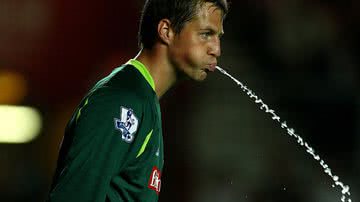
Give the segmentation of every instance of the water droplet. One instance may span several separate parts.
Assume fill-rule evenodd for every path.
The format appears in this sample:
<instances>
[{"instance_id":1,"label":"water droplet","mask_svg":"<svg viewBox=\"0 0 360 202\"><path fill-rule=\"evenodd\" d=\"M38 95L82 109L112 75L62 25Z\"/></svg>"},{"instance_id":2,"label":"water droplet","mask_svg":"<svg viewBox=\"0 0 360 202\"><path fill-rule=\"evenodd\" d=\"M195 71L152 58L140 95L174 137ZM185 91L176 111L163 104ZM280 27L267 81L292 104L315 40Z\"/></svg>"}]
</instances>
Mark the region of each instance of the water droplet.
<instances>
[{"instance_id":1,"label":"water droplet","mask_svg":"<svg viewBox=\"0 0 360 202\"><path fill-rule=\"evenodd\" d=\"M331 185L334 189L335 185L342 187L342 193L343 195L341 199L342 202L345 202L346 196L345 198L345 194L348 194L350 197L349 186L344 186L344 184L343 183L338 181L339 177L332 174L331 170L328 166L320 157L321 156L316 155L314 149L311 148L302 138L302 137L296 134L294 129L288 127L288 126L285 120L281 124L281 128L287 131L287 134L291 137L297 139L297 143L302 146L306 145L304 146L307 148L305 148L308 153L313 156L315 160L320 160L320 165L324 168L324 172L330 177L334 180L335 184ZM270 114L272 115L272 119L277 121L280 122L280 117L276 115L274 110L270 109L269 106L264 103L261 99L256 96L254 92L250 90L250 89L224 70L218 66L216 66L216 70L217 69L223 74L227 76L233 80L242 90L244 92L249 96L250 96L250 99L255 98L255 103L260 105L260 109L263 110L265 107L265 112L266 114ZM351 202L351 199L349 197L348 202ZM286 187L284 187L283 190L286 190ZM247 198L247 195L245 195L245 198Z\"/></svg>"},{"instance_id":2,"label":"water droplet","mask_svg":"<svg viewBox=\"0 0 360 202\"><path fill-rule=\"evenodd\" d=\"M350 189L349 186L344 186L342 192L342 194L344 194L350 191L348 190Z\"/></svg>"}]
</instances>

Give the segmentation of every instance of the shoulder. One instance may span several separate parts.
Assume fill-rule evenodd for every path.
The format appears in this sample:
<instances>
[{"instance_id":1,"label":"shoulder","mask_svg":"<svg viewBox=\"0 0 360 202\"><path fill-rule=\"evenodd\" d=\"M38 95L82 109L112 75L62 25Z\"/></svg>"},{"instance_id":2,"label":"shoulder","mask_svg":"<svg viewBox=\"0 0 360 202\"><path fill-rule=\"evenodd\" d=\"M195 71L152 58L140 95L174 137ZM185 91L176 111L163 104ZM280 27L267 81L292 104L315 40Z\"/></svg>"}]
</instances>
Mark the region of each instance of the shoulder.
<instances>
[{"instance_id":1,"label":"shoulder","mask_svg":"<svg viewBox=\"0 0 360 202\"><path fill-rule=\"evenodd\" d=\"M100 107L104 109L102 110L107 110L107 109L111 110L115 108L123 107L128 108L135 108L139 110L141 110L148 101L144 95L140 93L133 89L125 88L120 88L108 87L104 86L96 89L87 96L88 103L93 105L93 107Z\"/></svg>"},{"instance_id":2,"label":"shoulder","mask_svg":"<svg viewBox=\"0 0 360 202\"><path fill-rule=\"evenodd\" d=\"M73 117L73 122L79 127L93 127L95 126L103 129L105 127L112 130L114 127L114 120L117 119L122 120L120 121L126 120L126 117L132 117L137 120L142 120L147 111L147 102L135 93L128 91L120 91L116 89L107 87L102 87L97 89L83 99L76 111Z\"/></svg>"},{"instance_id":3,"label":"shoulder","mask_svg":"<svg viewBox=\"0 0 360 202\"><path fill-rule=\"evenodd\" d=\"M154 93L152 89L149 85L146 80L140 72L134 67L130 64L125 64L115 69L114 69L112 73L103 79L98 82L95 86L92 91L101 89L110 92L115 92L115 95L128 97L129 96L135 99L145 100L150 97L152 97Z\"/></svg>"},{"instance_id":4,"label":"shoulder","mask_svg":"<svg viewBox=\"0 0 360 202\"><path fill-rule=\"evenodd\" d=\"M134 67L128 64L122 66L117 68L110 74L106 77L100 80L89 92L80 105L80 107L85 107L85 109L91 109L98 112L110 112L118 111L121 109L131 109L135 113L139 115L147 111L150 106L153 103L155 94L152 89L139 71Z\"/></svg>"}]
</instances>

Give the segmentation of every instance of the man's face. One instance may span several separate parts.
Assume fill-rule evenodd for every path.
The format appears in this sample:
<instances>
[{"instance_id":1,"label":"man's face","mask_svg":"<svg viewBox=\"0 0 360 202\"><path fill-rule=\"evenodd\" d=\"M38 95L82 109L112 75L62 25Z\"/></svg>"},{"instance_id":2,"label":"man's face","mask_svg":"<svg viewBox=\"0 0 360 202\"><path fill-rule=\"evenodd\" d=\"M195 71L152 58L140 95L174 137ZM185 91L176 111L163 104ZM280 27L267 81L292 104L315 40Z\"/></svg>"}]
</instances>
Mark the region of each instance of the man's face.
<instances>
[{"instance_id":1,"label":"man's face","mask_svg":"<svg viewBox=\"0 0 360 202\"><path fill-rule=\"evenodd\" d=\"M217 63L217 58L221 55L220 38L223 33L223 24L222 11L211 3L204 3L200 8L193 20L185 24L180 33L175 36L173 41L169 47L171 63L176 67L179 73L197 81L201 81L205 79L209 71L214 71Z\"/></svg>"}]
</instances>

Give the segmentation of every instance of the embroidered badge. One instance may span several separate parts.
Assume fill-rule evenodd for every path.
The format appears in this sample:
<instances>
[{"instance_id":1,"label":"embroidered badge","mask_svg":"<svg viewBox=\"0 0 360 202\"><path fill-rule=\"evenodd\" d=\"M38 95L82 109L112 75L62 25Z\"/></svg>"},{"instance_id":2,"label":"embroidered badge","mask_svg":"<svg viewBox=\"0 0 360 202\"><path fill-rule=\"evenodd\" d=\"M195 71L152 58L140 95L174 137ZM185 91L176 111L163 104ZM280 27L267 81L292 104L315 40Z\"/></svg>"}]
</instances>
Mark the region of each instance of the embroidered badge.
<instances>
[{"instance_id":1,"label":"embroidered badge","mask_svg":"<svg viewBox=\"0 0 360 202\"><path fill-rule=\"evenodd\" d=\"M121 107L121 115L120 119L116 118L114 118L115 126L116 129L121 131L122 135L122 140L123 140L128 143L131 143L134 139L134 135L136 132L138 128L138 119L132 109L123 107Z\"/></svg>"},{"instance_id":2,"label":"embroidered badge","mask_svg":"<svg viewBox=\"0 0 360 202\"><path fill-rule=\"evenodd\" d=\"M161 187L161 173L159 169L155 166L154 166L150 176L149 184L148 187L153 190L159 195Z\"/></svg>"}]
</instances>

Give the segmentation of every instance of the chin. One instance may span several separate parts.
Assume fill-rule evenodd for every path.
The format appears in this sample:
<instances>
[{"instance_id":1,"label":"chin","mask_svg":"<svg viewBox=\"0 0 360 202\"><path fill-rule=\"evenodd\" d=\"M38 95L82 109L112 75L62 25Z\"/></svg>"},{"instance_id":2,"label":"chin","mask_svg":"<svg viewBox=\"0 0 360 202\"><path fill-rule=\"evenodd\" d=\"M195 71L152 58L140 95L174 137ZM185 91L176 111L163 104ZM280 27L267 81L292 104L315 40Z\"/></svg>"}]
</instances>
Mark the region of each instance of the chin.
<instances>
[{"instance_id":1,"label":"chin","mask_svg":"<svg viewBox=\"0 0 360 202\"><path fill-rule=\"evenodd\" d=\"M196 81L204 81L206 79L207 75L207 73L206 72L202 72L199 74L194 76L192 79Z\"/></svg>"}]
</instances>

